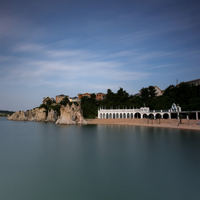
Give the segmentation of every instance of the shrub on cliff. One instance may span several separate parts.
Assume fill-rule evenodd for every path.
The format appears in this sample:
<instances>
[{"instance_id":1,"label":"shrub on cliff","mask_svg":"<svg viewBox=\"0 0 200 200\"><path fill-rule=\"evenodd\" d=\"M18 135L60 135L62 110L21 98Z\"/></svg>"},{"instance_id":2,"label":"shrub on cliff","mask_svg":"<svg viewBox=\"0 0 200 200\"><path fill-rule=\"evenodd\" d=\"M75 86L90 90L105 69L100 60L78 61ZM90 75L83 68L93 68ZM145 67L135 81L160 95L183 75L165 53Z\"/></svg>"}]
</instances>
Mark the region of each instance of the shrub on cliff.
<instances>
[{"instance_id":1,"label":"shrub on cliff","mask_svg":"<svg viewBox=\"0 0 200 200\"><path fill-rule=\"evenodd\" d=\"M65 97L60 103L60 104L66 106L69 102L70 104L68 97Z\"/></svg>"},{"instance_id":2,"label":"shrub on cliff","mask_svg":"<svg viewBox=\"0 0 200 200\"><path fill-rule=\"evenodd\" d=\"M50 105L48 108L49 111L52 109L56 111L58 116L60 116L60 111L61 105L60 104L56 104L54 105Z\"/></svg>"}]
</instances>

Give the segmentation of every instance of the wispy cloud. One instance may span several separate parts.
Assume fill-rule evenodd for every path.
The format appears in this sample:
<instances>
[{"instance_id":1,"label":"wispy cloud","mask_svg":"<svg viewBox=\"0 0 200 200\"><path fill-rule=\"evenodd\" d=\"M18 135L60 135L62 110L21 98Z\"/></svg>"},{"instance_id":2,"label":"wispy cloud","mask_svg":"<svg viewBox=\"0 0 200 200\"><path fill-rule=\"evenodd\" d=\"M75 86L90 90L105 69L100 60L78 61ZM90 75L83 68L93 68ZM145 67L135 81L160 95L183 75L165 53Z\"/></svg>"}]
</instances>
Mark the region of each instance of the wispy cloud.
<instances>
[{"instance_id":1,"label":"wispy cloud","mask_svg":"<svg viewBox=\"0 0 200 200\"><path fill-rule=\"evenodd\" d=\"M178 65L174 64L167 64L165 65L158 65L151 67L151 69L155 69L166 68L168 69L172 67L176 67Z\"/></svg>"},{"instance_id":2,"label":"wispy cloud","mask_svg":"<svg viewBox=\"0 0 200 200\"><path fill-rule=\"evenodd\" d=\"M42 49L45 48L43 45L37 44L21 44L23 45L18 45L12 50L15 52L28 52L26 51L30 52L34 52Z\"/></svg>"},{"instance_id":3,"label":"wispy cloud","mask_svg":"<svg viewBox=\"0 0 200 200\"><path fill-rule=\"evenodd\" d=\"M92 86L99 88L98 84L111 85L119 85L125 81L143 80L157 73L158 72L150 72L149 69L160 69L165 68L167 69L178 65L176 63L154 64L148 66L148 71L144 70L147 63L155 59L172 57L176 54L180 56L180 52L175 51L173 52L161 51L145 52L141 49L137 49L112 53L110 55L98 54L89 50L79 49L65 49L54 46L45 45L34 43L24 43L12 48L16 56L1 56L0 65L8 66L8 70L4 72L4 76L2 78L6 84L24 84L33 86L36 85L50 85L53 87L62 86L73 83L73 85L81 85L80 84L91 87L91 82L97 83ZM124 61L118 59L119 57L124 59ZM15 62L9 63L10 59ZM185 56L183 51L181 56ZM132 63L133 67L129 67ZM127 60L129 61L127 66Z\"/></svg>"},{"instance_id":4,"label":"wispy cloud","mask_svg":"<svg viewBox=\"0 0 200 200\"><path fill-rule=\"evenodd\" d=\"M115 59L107 61L105 60L103 55L98 55L94 53L87 50L76 50L51 48L44 46L36 44L24 44L14 48L14 52L19 54L19 57L15 56L15 61L12 65L11 69L7 72L6 76L2 77L7 83L38 85L42 83L43 84L52 85L52 87L56 83L65 85L67 80L68 83L71 82L88 85L92 83L88 80L102 80L111 83L123 81L143 79L149 75L148 73L140 71L133 72L125 68L123 62L116 61ZM118 53L125 57L126 52L122 53ZM40 55L38 58L38 54Z\"/></svg>"}]
</instances>

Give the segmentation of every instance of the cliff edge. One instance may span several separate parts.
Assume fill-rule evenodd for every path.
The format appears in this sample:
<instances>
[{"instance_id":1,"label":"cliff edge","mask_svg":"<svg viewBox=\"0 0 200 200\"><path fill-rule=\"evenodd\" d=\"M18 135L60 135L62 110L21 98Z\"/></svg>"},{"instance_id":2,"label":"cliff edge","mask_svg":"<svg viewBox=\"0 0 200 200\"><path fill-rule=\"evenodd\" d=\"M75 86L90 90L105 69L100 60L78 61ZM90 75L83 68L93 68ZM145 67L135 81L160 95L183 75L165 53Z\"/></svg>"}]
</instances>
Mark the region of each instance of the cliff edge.
<instances>
[{"instance_id":1,"label":"cliff edge","mask_svg":"<svg viewBox=\"0 0 200 200\"><path fill-rule=\"evenodd\" d=\"M86 124L86 122L83 117L81 107L80 109L80 105L76 106L78 105L72 104L70 107L68 104L65 106L61 106L60 112L61 114L60 118L56 121L56 124Z\"/></svg>"},{"instance_id":2,"label":"cliff edge","mask_svg":"<svg viewBox=\"0 0 200 200\"><path fill-rule=\"evenodd\" d=\"M86 122L83 117L82 112L80 105L76 106L78 105L72 104L71 106L67 104L66 106L61 106L60 111L61 114L58 118L58 115L56 111L52 109L51 110L47 110L44 108L36 108L31 110L23 111L18 111L14 113L10 116L9 115L8 120L21 121L29 121L48 122L53 122L57 124L86 124Z\"/></svg>"},{"instance_id":3,"label":"cliff edge","mask_svg":"<svg viewBox=\"0 0 200 200\"><path fill-rule=\"evenodd\" d=\"M18 111L14 113L10 116L9 115L8 120L21 121L46 121L46 110L43 108L39 109L41 108L35 108L35 109L24 111Z\"/></svg>"}]
</instances>

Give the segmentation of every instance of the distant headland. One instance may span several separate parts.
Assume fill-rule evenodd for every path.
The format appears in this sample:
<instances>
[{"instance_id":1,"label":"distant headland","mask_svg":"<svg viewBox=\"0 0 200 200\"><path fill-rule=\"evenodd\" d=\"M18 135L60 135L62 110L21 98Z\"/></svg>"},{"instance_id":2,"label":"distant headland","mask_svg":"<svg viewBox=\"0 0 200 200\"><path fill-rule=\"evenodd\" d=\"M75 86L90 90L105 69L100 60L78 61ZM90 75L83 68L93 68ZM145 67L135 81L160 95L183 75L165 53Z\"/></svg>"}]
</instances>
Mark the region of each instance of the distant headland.
<instances>
[{"instance_id":1,"label":"distant headland","mask_svg":"<svg viewBox=\"0 0 200 200\"><path fill-rule=\"evenodd\" d=\"M2 110L0 110L0 117L8 117L6 116L11 115L15 112L14 111Z\"/></svg>"}]
</instances>

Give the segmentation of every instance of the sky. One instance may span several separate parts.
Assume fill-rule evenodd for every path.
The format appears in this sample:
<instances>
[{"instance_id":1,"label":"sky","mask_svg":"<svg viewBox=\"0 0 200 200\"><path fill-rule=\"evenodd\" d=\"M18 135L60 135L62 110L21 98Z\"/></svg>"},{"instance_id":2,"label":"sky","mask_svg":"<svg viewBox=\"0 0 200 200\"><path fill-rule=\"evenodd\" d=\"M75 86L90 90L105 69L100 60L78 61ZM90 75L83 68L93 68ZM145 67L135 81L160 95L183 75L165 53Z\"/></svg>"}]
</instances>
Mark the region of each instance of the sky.
<instances>
[{"instance_id":1,"label":"sky","mask_svg":"<svg viewBox=\"0 0 200 200\"><path fill-rule=\"evenodd\" d=\"M31 109L40 105L44 97L54 97L63 93L72 97L78 94L87 92L91 93L106 92L108 88L115 92L121 87L130 94L137 94L141 88L152 85L164 90L170 85L174 85L178 82L188 81L200 78L200 4L199 0L99 0L21 0L1 0L0 13L0 110L10 110L14 111Z\"/></svg>"}]
</instances>

